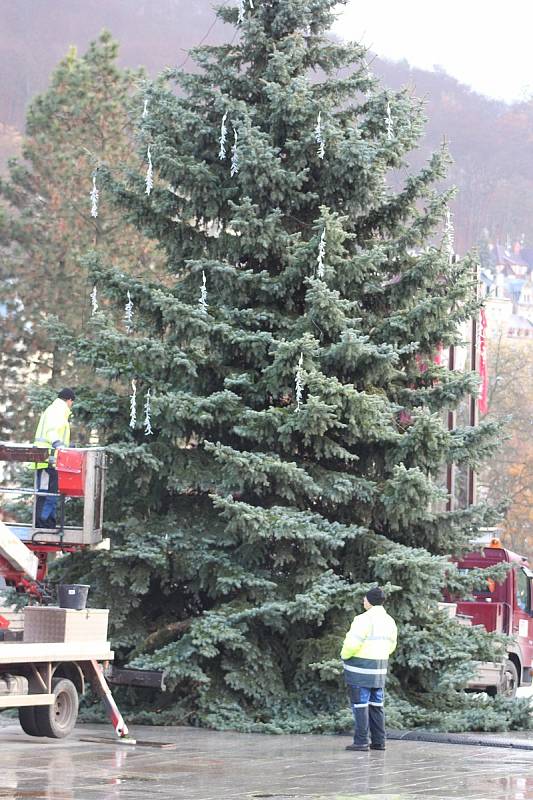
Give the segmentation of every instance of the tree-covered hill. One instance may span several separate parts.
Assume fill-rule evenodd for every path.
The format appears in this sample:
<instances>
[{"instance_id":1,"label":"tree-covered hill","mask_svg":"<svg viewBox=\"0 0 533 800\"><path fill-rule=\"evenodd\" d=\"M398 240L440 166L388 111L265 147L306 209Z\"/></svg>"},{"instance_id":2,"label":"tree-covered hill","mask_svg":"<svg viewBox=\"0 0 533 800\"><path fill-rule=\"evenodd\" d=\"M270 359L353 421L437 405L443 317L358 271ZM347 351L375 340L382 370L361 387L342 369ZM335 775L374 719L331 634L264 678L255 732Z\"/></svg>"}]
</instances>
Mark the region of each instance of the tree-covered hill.
<instances>
[{"instance_id":1,"label":"tree-covered hill","mask_svg":"<svg viewBox=\"0 0 533 800\"><path fill-rule=\"evenodd\" d=\"M83 53L104 27L109 29L121 45L120 65L134 68L144 66L152 76L167 66L174 67L186 59L186 50L204 40L212 45L233 37L232 29L214 17L213 0L160 0L150 3L145 0L31 0L0 3L0 73L3 77L0 87L0 124L9 126L0 138L0 159L18 152L21 143L16 131L22 131L27 107L33 97L47 88L49 75L73 44ZM456 248L461 254L478 243L484 228L488 229L492 239L518 238L523 234L533 243L533 111L530 104L510 106L478 95L443 72L431 72L410 68L406 62L393 63L375 59L372 69L391 87L412 86L414 94L425 99L429 123L414 164L415 169L446 137L455 163L449 174L449 181L459 187L459 194L452 207L456 217Z\"/></svg>"}]
</instances>

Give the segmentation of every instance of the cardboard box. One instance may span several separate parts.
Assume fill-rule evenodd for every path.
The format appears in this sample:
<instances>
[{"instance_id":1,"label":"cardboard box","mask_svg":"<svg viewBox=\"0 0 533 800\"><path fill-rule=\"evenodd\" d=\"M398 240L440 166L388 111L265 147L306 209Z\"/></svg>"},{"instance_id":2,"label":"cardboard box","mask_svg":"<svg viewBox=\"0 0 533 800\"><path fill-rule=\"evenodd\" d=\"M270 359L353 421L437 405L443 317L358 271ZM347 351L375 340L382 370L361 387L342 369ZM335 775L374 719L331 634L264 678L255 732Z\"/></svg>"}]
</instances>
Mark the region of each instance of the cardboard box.
<instances>
[{"instance_id":1,"label":"cardboard box","mask_svg":"<svg viewBox=\"0 0 533 800\"><path fill-rule=\"evenodd\" d=\"M79 642L103 642L107 641L108 615L108 609L86 609L82 610L66 609L57 607L29 606L24 609L24 630L23 641L35 643L40 642L62 642L66 643Z\"/></svg>"}]
</instances>

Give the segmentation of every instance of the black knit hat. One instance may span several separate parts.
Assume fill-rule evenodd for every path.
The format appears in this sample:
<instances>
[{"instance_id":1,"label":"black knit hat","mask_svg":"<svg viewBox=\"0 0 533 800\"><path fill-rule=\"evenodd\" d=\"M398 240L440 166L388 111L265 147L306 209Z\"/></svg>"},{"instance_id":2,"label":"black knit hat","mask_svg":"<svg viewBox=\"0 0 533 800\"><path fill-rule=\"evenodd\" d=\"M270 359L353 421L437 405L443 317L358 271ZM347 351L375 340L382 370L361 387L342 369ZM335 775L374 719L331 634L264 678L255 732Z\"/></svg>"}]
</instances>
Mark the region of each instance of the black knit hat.
<instances>
[{"instance_id":1,"label":"black knit hat","mask_svg":"<svg viewBox=\"0 0 533 800\"><path fill-rule=\"evenodd\" d=\"M75 401L75 395L74 391L70 388L62 388L58 393L58 398L63 400L66 401L70 400Z\"/></svg>"},{"instance_id":2,"label":"black knit hat","mask_svg":"<svg viewBox=\"0 0 533 800\"><path fill-rule=\"evenodd\" d=\"M383 591L380 587L374 587L367 592L366 597L367 600L372 606L381 605L385 602L385 595Z\"/></svg>"}]
</instances>

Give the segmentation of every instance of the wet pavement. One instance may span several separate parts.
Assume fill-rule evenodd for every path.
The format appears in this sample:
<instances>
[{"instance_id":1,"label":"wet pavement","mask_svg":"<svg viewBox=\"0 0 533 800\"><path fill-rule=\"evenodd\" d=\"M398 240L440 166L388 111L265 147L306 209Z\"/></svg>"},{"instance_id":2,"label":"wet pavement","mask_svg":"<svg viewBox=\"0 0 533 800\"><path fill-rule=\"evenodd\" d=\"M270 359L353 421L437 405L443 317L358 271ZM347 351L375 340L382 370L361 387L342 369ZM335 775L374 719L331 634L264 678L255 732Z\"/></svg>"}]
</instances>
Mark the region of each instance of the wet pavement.
<instances>
[{"instance_id":1,"label":"wet pavement","mask_svg":"<svg viewBox=\"0 0 533 800\"><path fill-rule=\"evenodd\" d=\"M533 752L485 747L389 741L386 752L353 753L343 749L350 740L348 736L281 736L253 735L175 727L161 728L134 726L132 734L143 740L175 743L176 750L114 744L112 728L104 725L79 725L68 739L61 741L30 738L22 732L16 721L3 718L0 722L0 798L14 800L277 800L410 800L414 798L484 800L533 800ZM109 736L109 742L99 743L81 741L86 736Z\"/></svg>"}]
</instances>

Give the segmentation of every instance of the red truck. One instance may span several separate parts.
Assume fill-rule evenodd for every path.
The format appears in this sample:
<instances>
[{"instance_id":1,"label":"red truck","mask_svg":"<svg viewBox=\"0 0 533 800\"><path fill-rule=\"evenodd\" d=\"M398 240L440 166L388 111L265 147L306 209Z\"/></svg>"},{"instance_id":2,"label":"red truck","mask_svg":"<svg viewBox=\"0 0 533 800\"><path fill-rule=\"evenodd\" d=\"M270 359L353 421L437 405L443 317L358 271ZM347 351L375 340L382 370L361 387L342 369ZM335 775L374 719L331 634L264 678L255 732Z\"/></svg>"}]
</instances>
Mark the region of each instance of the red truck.
<instances>
[{"instance_id":1,"label":"red truck","mask_svg":"<svg viewBox=\"0 0 533 800\"><path fill-rule=\"evenodd\" d=\"M480 551L467 554L456 564L460 570L491 567L503 562L512 564L504 581L500 583L488 579L473 593L475 600L461 600L457 602L457 614L468 617L473 625L483 625L487 631L502 633L512 637L513 641L508 646L506 656L502 663L480 663L478 674L469 684L469 688L484 690L491 694L501 694L508 697L514 697L519 686L531 685L533 660L533 573L526 558L504 548L496 537L489 544Z\"/></svg>"}]
</instances>

